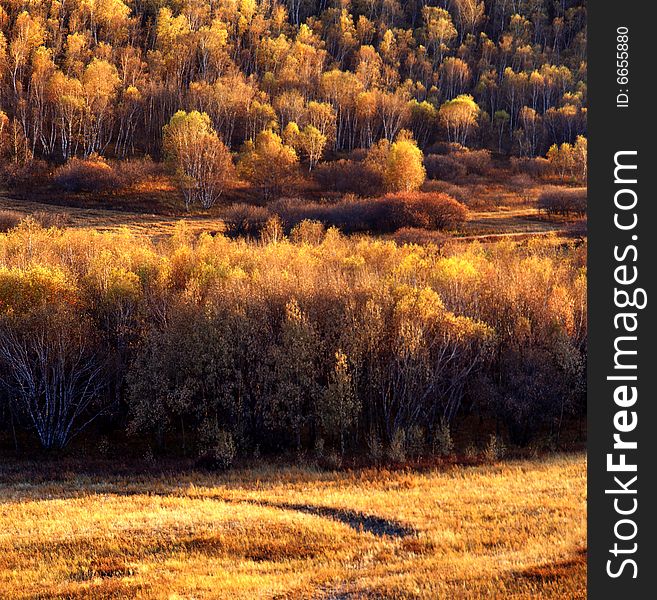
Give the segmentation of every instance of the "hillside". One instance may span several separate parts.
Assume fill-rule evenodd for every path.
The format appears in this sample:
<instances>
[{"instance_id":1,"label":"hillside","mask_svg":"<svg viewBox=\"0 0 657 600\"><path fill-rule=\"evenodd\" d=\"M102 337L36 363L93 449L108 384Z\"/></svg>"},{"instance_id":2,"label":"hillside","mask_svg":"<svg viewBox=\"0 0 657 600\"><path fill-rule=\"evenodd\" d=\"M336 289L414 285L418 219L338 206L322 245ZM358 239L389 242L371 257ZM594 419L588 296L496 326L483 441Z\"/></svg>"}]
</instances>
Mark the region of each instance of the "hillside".
<instances>
[{"instance_id":1,"label":"hillside","mask_svg":"<svg viewBox=\"0 0 657 600\"><path fill-rule=\"evenodd\" d=\"M28 6L6 0L0 1L0 151L5 179L35 185L35 173L45 177L48 167L78 157L122 158L180 156L162 133L178 111L203 115L193 126L202 130L201 154L218 161L225 147L239 164L238 175L269 194L279 192L291 172L277 173L276 183L263 181L265 166L281 168L282 155L302 161L306 175L325 160L351 158L383 142L392 144L407 130L425 154L443 154L450 144L532 159L566 143L573 144L586 133L586 2L448 0L440 2L377 0L331 3L308 0L220 2L96 0L70 3L32 2ZM275 161L247 160L265 131L286 145ZM225 181L229 164L225 158L215 174ZM197 177L187 164L184 181ZM66 171L59 179L71 183ZM216 201L214 191L204 201Z\"/></svg>"}]
</instances>

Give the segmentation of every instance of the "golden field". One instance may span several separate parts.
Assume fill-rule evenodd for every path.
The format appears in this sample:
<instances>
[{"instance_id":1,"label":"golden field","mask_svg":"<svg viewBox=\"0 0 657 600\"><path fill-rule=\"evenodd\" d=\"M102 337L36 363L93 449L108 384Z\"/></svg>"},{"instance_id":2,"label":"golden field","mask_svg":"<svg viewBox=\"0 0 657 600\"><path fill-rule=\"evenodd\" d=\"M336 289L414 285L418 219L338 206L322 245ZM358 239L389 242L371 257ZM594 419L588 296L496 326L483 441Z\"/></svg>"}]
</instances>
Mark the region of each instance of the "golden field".
<instances>
[{"instance_id":1,"label":"golden field","mask_svg":"<svg viewBox=\"0 0 657 600\"><path fill-rule=\"evenodd\" d=\"M452 466L430 470L328 472L290 467L264 467L239 470L220 475L196 472L121 476L77 474L72 471L38 477L40 466L32 463L6 463L0 470L0 598L229 598L233 599L460 598L585 598L586 562L586 456L580 453L478 466Z\"/></svg>"}]
</instances>

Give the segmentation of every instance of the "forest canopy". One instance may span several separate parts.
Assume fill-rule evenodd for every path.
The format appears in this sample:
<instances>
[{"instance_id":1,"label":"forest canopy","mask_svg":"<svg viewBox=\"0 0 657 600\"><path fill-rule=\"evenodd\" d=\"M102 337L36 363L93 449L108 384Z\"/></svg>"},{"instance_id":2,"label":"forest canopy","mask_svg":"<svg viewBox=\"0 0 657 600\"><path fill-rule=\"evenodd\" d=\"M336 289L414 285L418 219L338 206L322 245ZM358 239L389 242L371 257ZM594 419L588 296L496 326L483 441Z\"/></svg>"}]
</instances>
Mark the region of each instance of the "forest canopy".
<instances>
[{"instance_id":1,"label":"forest canopy","mask_svg":"<svg viewBox=\"0 0 657 600\"><path fill-rule=\"evenodd\" d=\"M572 144L586 132L586 3L580 0L407 0L286 0L71 0L0 1L0 154L4 162L25 163L34 157L54 163L95 154L116 159L145 154L164 158L163 129L178 111L206 113L206 129L234 154L264 131L294 138L286 141L312 170L320 159L371 146L383 138L392 144L402 130L409 130L422 150L444 141L526 157L543 156L552 145Z\"/></svg>"}]
</instances>

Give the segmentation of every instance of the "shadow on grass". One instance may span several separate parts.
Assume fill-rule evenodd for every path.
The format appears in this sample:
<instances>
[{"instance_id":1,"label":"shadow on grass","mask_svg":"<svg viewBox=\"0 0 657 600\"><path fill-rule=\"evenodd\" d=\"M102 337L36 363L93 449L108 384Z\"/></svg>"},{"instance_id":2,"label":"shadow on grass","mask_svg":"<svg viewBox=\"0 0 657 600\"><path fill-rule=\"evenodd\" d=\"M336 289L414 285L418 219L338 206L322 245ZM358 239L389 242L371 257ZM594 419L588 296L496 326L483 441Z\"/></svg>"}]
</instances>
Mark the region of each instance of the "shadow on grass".
<instances>
[{"instance_id":1,"label":"shadow on grass","mask_svg":"<svg viewBox=\"0 0 657 600\"><path fill-rule=\"evenodd\" d=\"M574 557L569 559L534 566L511 573L513 578L531 581L546 582L555 582L563 579L575 577L579 571L586 572L587 560L587 551L581 548Z\"/></svg>"},{"instance_id":2,"label":"shadow on grass","mask_svg":"<svg viewBox=\"0 0 657 600\"><path fill-rule=\"evenodd\" d=\"M356 511L323 506L295 503L274 502L261 500L240 500L239 503L245 503L283 510L295 511L337 521L346 525L358 532L367 532L379 537L389 537L402 538L417 535L417 531L413 528L396 521L390 520Z\"/></svg>"}]
</instances>

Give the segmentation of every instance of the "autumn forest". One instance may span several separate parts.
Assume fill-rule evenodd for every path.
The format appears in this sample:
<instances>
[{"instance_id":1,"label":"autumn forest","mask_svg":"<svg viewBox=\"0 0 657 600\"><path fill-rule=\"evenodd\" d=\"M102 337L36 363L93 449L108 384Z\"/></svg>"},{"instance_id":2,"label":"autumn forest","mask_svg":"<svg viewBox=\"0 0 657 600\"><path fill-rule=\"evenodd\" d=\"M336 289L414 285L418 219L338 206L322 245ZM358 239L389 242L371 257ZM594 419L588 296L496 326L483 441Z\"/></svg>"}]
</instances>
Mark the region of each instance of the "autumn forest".
<instances>
[{"instance_id":1,"label":"autumn forest","mask_svg":"<svg viewBox=\"0 0 657 600\"><path fill-rule=\"evenodd\" d=\"M0 359L3 363L1 422L17 448L32 439L45 449L60 449L91 428L110 440L151 439L153 451L203 457L224 467L253 453L309 452L336 464L361 454L375 461L452 453L454 435L461 431L461 450L499 443L525 446L538 436L559 445L565 430L576 440L583 408L585 349L585 249L582 225L586 171L586 8L583 2L449 0L443 2L372 0L345 2L222 0L216 2L95 0L18 2L3 0L0 5L0 176L15 208L35 199L63 206L117 208L199 218L200 231L182 223L145 237L127 229L85 233L67 226L67 211L4 210L0 249ZM516 206L514 228L505 229L499 212ZM552 236L516 238L537 228ZM479 228L497 218L488 238Z\"/></svg>"},{"instance_id":2,"label":"autumn forest","mask_svg":"<svg viewBox=\"0 0 657 600\"><path fill-rule=\"evenodd\" d=\"M4 598L166 598L287 599L584 598L586 593L587 133L587 1L581 0L0 0L0 596Z\"/></svg>"},{"instance_id":3,"label":"autumn forest","mask_svg":"<svg viewBox=\"0 0 657 600\"><path fill-rule=\"evenodd\" d=\"M0 151L13 178L27 177L26 164L35 159L60 164L74 157L88 158L93 155L122 159L148 155L158 159L175 152L167 143L165 129L175 115L198 111L202 117L188 125L215 153L229 151L247 163L263 131L282 143L286 161L301 160L310 170L324 159L345 158L350 151L370 149L383 141L391 144L406 130L423 150L441 151L434 145L448 142L528 159L543 156L553 145L572 144L586 132L586 10L584 2L529 0L461 0L429 1L365 0L352 2L227 0L214 2L93 0L76 2L18 2L3 0L0 6ZM246 164L243 176L259 185L264 174L254 173ZM226 175L229 165L221 164L216 168Z\"/></svg>"}]
</instances>

